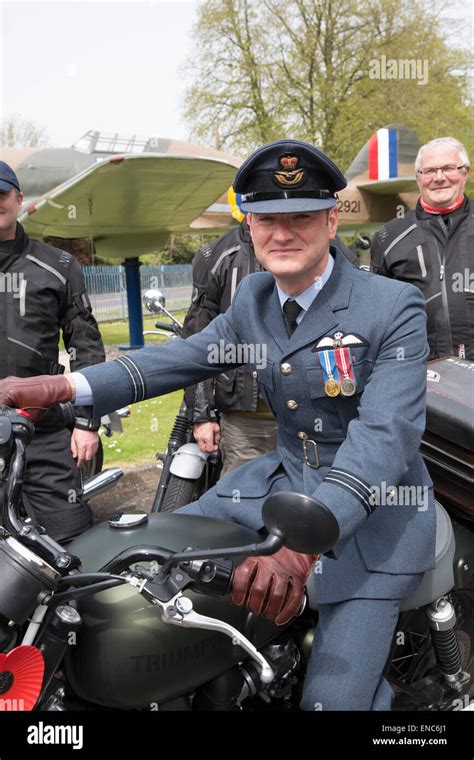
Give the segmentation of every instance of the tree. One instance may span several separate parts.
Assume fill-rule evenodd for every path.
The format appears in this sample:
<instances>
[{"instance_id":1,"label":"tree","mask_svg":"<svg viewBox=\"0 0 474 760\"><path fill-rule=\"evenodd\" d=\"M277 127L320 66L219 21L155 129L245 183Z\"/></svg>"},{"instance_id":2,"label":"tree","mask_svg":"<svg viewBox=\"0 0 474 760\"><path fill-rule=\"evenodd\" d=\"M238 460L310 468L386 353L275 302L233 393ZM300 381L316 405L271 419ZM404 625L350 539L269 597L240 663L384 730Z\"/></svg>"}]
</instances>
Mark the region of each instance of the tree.
<instances>
[{"instance_id":1,"label":"tree","mask_svg":"<svg viewBox=\"0 0 474 760\"><path fill-rule=\"evenodd\" d=\"M197 54L192 57L193 65L188 67L195 80L186 97L186 115L193 124L195 134L207 141L213 140L217 148L257 142L264 142L278 134L280 123L277 113L266 93L268 83L267 66L264 62L269 54L268 40L261 26L261 12L258 3L252 3L247 0L211 0L201 6L195 33Z\"/></svg>"},{"instance_id":2,"label":"tree","mask_svg":"<svg viewBox=\"0 0 474 760\"><path fill-rule=\"evenodd\" d=\"M4 147L44 147L48 141L46 127L37 125L34 121L22 118L17 115L13 115L4 120L0 127L0 144Z\"/></svg>"},{"instance_id":3,"label":"tree","mask_svg":"<svg viewBox=\"0 0 474 760\"><path fill-rule=\"evenodd\" d=\"M453 132L462 139L467 138L473 107L466 99L470 60L466 53L448 44L448 34L454 27L441 22L439 4L414 0L258 0L207 0L200 7L195 32L196 51L186 71L194 79L185 98L185 114L193 128L193 137L211 144L219 134L219 147L246 154L253 148L270 140L290 135L317 144L345 168L373 132L388 123L403 123L412 128L422 140ZM396 61L398 76L389 78L381 63Z\"/></svg>"},{"instance_id":4,"label":"tree","mask_svg":"<svg viewBox=\"0 0 474 760\"><path fill-rule=\"evenodd\" d=\"M204 242L204 235L188 235L184 234L180 235L171 234L162 250L158 254L159 263L164 264L187 264L191 263L194 256Z\"/></svg>"}]
</instances>

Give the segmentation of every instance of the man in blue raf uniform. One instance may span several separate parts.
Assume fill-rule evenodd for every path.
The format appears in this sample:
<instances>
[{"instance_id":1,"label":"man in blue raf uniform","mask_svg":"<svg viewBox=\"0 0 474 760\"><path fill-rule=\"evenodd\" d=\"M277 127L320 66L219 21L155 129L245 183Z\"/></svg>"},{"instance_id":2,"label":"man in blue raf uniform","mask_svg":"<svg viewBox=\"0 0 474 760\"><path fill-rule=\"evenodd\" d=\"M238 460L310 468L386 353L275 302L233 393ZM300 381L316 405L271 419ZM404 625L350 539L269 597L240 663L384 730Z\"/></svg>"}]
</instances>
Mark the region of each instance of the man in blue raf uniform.
<instances>
[{"instance_id":1,"label":"man in blue raf uniform","mask_svg":"<svg viewBox=\"0 0 474 760\"><path fill-rule=\"evenodd\" d=\"M241 194L257 258L266 271L247 276L239 285L230 308L199 334L158 347L148 347L105 365L94 366L68 377L5 381L0 387L0 402L40 408L60 398L90 405L93 416L201 381L239 363L253 363L259 384L279 424L277 449L237 469L184 511L232 520L255 529L262 529L261 506L268 495L281 490L303 491L327 507L338 521L340 536L336 547L322 558L315 577L319 619L302 702L303 709L390 710L391 691L382 674L397 621L400 599L415 589L425 571L434 567L435 519L432 485L418 450L424 428L427 343L423 296L416 287L356 270L330 243L337 229L337 192L347 184L336 165L313 145L294 140L278 140L257 150L240 168L233 186ZM248 558L234 572L232 600L284 624L298 612L314 557L283 549L271 557Z\"/></svg>"}]
</instances>

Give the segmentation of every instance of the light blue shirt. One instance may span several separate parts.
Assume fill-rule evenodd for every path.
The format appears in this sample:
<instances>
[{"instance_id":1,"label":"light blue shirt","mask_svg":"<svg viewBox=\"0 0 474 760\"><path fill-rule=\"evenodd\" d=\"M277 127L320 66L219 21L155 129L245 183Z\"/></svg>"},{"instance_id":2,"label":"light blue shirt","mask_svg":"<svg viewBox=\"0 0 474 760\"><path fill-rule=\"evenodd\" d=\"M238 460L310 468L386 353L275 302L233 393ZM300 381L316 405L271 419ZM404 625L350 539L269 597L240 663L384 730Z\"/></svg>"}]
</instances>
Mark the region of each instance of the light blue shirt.
<instances>
[{"instance_id":1,"label":"light blue shirt","mask_svg":"<svg viewBox=\"0 0 474 760\"><path fill-rule=\"evenodd\" d=\"M74 380L76 388L76 397L74 403L77 406L93 406L93 394L90 385L85 376L78 372L73 372L71 375Z\"/></svg>"},{"instance_id":2,"label":"light blue shirt","mask_svg":"<svg viewBox=\"0 0 474 760\"><path fill-rule=\"evenodd\" d=\"M333 256L329 255L327 264L322 274L306 289L300 294L293 299L303 308L297 318L298 325L304 317L306 312L310 307L312 303L331 275L334 265L334 261ZM78 372L71 373L76 386L76 398L74 402L75 406L93 406L93 394L90 385L85 376ZM282 306L290 296L287 294L277 285L278 295Z\"/></svg>"},{"instance_id":3,"label":"light blue shirt","mask_svg":"<svg viewBox=\"0 0 474 760\"><path fill-rule=\"evenodd\" d=\"M290 296L286 293L277 285L277 291L282 309L284 304L289 298L296 301L301 306L302 310L298 315L296 319L298 326L316 297L328 280L332 272L334 265L333 255L329 255L327 264L321 275L317 277L315 281L310 286L297 296Z\"/></svg>"}]
</instances>

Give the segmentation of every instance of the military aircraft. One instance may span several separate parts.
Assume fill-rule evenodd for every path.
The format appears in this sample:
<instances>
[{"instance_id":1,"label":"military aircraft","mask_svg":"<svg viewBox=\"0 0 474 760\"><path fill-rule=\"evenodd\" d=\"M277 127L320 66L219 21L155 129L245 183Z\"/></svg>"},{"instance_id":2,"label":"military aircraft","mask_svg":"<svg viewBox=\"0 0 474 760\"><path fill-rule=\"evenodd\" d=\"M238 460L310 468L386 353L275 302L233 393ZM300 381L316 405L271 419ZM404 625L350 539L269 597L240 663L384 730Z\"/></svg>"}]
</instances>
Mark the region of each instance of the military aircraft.
<instances>
[{"instance_id":1,"label":"military aircraft","mask_svg":"<svg viewBox=\"0 0 474 760\"><path fill-rule=\"evenodd\" d=\"M125 270L129 316L130 344L126 348L137 348L143 345L143 334L139 256L158 250L172 233L203 232L218 235L233 221L227 206L217 203L232 181L240 160L228 154L202 146L166 139L123 139L117 135L110 137L91 131L69 149L0 149L0 158L10 164L17 174L25 199L19 219L28 235L35 239L43 240L74 254L82 264L92 263L92 254L127 260Z\"/></svg>"},{"instance_id":2,"label":"military aircraft","mask_svg":"<svg viewBox=\"0 0 474 760\"><path fill-rule=\"evenodd\" d=\"M233 192L231 183L241 160L231 155L205 147L167 139L124 139L117 136L109 137L91 130L69 149L0 149L0 157L15 169L25 196L25 203L19 219L30 236L53 244L78 255L85 244L91 253L123 260L129 259L126 273L132 346L142 345L139 267L138 256L158 250L172 233L205 233L217 237L243 218L239 205L240 197ZM413 165L420 144L416 135L403 125L392 125L378 130L358 153L347 172L348 187L339 194L338 204L340 213L339 234L370 233L395 216L400 216L415 205L418 194ZM367 238L360 237L362 247L368 248ZM87 258L80 263L90 263Z\"/></svg>"},{"instance_id":3,"label":"military aircraft","mask_svg":"<svg viewBox=\"0 0 474 760\"><path fill-rule=\"evenodd\" d=\"M30 236L41 239L52 237L58 241L92 240L97 254L121 259L138 256L159 249L171 233L199 232L214 235L224 233L234 221L244 218L238 206L240 199L231 189L225 194L241 161L236 157L210 148L167 139L124 139L117 136L109 137L91 130L70 148L22 149L0 148L0 158L11 164L17 173L26 198L20 220ZM378 130L361 149L346 173L349 186L339 193L339 234L350 235L358 232L371 233L388 220L415 206L418 195L414 171L414 162L420 143L413 131L401 125L391 125Z\"/></svg>"},{"instance_id":4,"label":"military aircraft","mask_svg":"<svg viewBox=\"0 0 474 760\"><path fill-rule=\"evenodd\" d=\"M214 205L229 186L240 162L236 157L207 147L166 139L124 139L117 136L110 137L91 131L70 148L18 149L0 148L0 158L10 164L16 172L26 199L19 219L30 236L37 239L54 238L56 245L62 239L68 251L73 240L92 240L97 254L122 259L133 258L159 249L171 233L202 232L219 235L231 220L230 211L221 204Z\"/></svg>"},{"instance_id":5,"label":"military aircraft","mask_svg":"<svg viewBox=\"0 0 474 760\"><path fill-rule=\"evenodd\" d=\"M372 233L390 219L404 215L407 210L415 207L419 195L415 177L414 164L420 145L418 138L410 129L399 124L378 129L359 152L346 173L348 184L344 190L338 193L339 221L338 231L343 234L362 230L366 233Z\"/></svg>"}]
</instances>

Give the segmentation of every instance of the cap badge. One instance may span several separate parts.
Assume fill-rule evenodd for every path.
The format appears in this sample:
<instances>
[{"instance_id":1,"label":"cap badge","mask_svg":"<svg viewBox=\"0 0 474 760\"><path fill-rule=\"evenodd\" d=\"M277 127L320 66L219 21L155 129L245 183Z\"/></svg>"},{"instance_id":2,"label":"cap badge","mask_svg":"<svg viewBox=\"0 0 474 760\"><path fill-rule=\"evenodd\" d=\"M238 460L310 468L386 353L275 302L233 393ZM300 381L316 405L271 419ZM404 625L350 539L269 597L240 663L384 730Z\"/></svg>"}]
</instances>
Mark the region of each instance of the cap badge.
<instances>
[{"instance_id":1,"label":"cap badge","mask_svg":"<svg viewBox=\"0 0 474 760\"><path fill-rule=\"evenodd\" d=\"M299 184L303 179L305 175L305 169L298 169L299 158L296 155L286 154L280 157L279 162L281 170L275 172L275 179L277 183L283 186L293 186Z\"/></svg>"}]
</instances>

